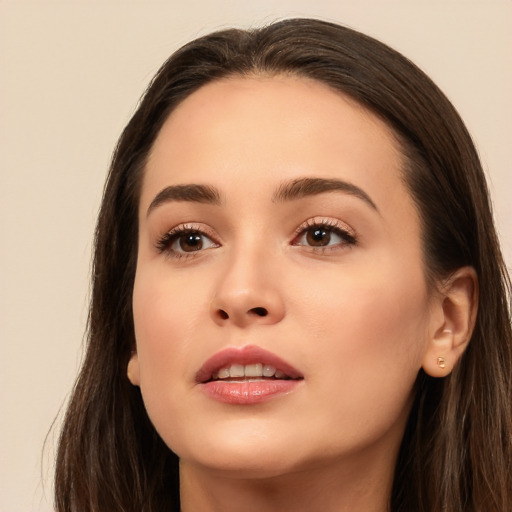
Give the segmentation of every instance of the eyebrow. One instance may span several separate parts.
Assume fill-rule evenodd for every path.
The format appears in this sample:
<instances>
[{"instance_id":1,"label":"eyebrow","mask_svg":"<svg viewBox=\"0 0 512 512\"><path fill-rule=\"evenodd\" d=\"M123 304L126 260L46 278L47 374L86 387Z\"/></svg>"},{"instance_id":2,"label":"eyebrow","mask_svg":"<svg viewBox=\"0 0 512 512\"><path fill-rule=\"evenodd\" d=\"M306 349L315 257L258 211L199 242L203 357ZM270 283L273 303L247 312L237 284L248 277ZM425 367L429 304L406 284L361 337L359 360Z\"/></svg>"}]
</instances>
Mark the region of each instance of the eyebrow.
<instances>
[{"instance_id":1,"label":"eyebrow","mask_svg":"<svg viewBox=\"0 0 512 512\"><path fill-rule=\"evenodd\" d=\"M310 196L321 194L327 192L340 191L352 195L361 199L378 212L377 206L365 191L353 184L342 180L305 177L282 183L275 192L272 197L272 202L278 202L291 201ZM212 186L199 184L182 184L168 186L163 189L157 194L148 207L147 216L157 207L167 202L180 201L217 205L221 205L221 196L219 190Z\"/></svg>"},{"instance_id":2,"label":"eyebrow","mask_svg":"<svg viewBox=\"0 0 512 512\"><path fill-rule=\"evenodd\" d=\"M217 205L221 203L220 193L217 189L211 186L198 184L183 184L179 185L174 185L166 187L159 192L152 201L147 210L147 215L149 215L154 209L163 204L168 202L177 201L193 202L211 204Z\"/></svg>"},{"instance_id":3,"label":"eyebrow","mask_svg":"<svg viewBox=\"0 0 512 512\"><path fill-rule=\"evenodd\" d=\"M327 192L340 191L354 196L362 200L378 212L379 211L375 203L365 191L353 184L342 180L305 177L282 183L276 192L273 196L272 200L278 202L294 200Z\"/></svg>"}]
</instances>

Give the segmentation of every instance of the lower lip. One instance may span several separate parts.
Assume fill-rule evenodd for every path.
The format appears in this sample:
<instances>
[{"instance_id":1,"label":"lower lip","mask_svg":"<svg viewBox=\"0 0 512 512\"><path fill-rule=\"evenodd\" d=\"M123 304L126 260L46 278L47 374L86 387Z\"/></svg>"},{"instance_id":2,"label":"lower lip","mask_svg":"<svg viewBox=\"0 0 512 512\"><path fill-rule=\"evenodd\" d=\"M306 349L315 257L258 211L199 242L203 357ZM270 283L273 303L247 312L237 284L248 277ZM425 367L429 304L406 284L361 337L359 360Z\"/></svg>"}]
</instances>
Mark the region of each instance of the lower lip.
<instances>
[{"instance_id":1,"label":"lower lip","mask_svg":"<svg viewBox=\"0 0 512 512\"><path fill-rule=\"evenodd\" d=\"M281 395L287 394L293 391L301 381L299 380L266 380L244 381L229 381L215 380L201 385L204 392L211 398L217 401L230 404L241 405L249 405L263 402Z\"/></svg>"}]
</instances>

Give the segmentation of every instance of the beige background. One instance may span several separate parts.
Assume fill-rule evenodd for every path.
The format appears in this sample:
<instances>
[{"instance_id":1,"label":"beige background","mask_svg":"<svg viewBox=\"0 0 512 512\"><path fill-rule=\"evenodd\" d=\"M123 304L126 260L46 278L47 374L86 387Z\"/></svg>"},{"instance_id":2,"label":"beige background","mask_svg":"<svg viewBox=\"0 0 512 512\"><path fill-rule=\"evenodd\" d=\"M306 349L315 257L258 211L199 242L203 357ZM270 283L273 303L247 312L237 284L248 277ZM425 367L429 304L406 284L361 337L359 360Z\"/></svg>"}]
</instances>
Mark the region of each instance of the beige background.
<instances>
[{"instance_id":1,"label":"beige background","mask_svg":"<svg viewBox=\"0 0 512 512\"><path fill-rule=\"evenodd\" d=\"M60 418L53 430L49 430L68 395L81 357L81 342L86 318L91 239L105 174L115 141L154 71L173 50L190 39L217 27L258 25L280 17L310 15L345 23L388 42L418 63L438 83L459 109L476 141L491 181L497 218L508 263L512 264L511 138L512 128L512 1L427 0L247 1L99 1L0 1L0 395L0 512L51 511L51 477L54 447Z\"/></svg>"}]
</instances>

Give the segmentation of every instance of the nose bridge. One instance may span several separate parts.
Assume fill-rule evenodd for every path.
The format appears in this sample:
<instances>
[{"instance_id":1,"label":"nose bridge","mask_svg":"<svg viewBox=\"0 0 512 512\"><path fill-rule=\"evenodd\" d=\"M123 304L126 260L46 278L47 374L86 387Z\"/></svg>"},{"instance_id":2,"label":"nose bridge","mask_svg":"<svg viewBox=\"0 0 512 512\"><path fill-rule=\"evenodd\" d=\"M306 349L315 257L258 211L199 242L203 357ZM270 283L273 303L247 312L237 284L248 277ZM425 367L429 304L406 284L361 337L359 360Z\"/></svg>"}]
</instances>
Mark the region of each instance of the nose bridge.
<instances>
[{"instance_id":1,"label":"nose bridge","mask_svg":"<svg viewBox=\"0 0 512 512\"><path fill-rule=\"evenodd\" d=\"M279 284L276 278L276 258L272 256L272 251L262 243L248 241L232 248L224 263L224 268L219 277L212 302L212 315L217 323L224 325L229 323L244 326L254 323L269 324L279 322L284 315L284 303Z\"/></svg>"}]
</instances>

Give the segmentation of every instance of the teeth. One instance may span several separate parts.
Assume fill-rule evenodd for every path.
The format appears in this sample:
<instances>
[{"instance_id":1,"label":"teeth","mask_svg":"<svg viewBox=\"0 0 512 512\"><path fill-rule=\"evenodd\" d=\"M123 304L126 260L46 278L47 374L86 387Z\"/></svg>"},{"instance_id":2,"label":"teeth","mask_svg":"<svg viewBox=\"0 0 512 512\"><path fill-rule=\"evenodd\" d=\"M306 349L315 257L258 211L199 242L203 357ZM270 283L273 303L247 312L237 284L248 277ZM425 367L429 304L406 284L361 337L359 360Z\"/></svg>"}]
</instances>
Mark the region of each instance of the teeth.
<instances>
[{"instance_id":1,"label":"teeth","mask_svg":"<svg viewBox=\"0 0 512 512\"><path fill-rule=\"evenodd\" d=\"M230 377L244 377L245 375L245 370L244 365L237 364L233 364L230 368Z\"/></svg>"},{"instance_id":2,"label":"teeth","mask_svg":"<svg viewBox=\"0 0 512 512\"><path fill-rule=\"evenodd\" d=\"M259 364L254 364L246 365L245 368L245 376L250 377L259 377L263 376L262 367L262 363L257 363Z\"/></svg>"},{"instance_id":3,"label":"teeth","mask_svg":"<svg viewBox=\"0 0 512 512\"><path fill-rule=\"evenodd\" d=\"M262 373L264 377L272 377L274 376L276 372L276 368L270 365L264 365L263 368Z\"/></svg>"},{"instance_id":4,"label":"teeth","mask_svg":"<svg viewBox=\"0 0 512 512\"><path fill-rule=\"evenodd\" d=\"M213 375L213 379L222 379L248 377L271 377L282 378L287 376L282 371L276 370L276 368L271 365L259 363L255 363L253 364L244 365L238 364L234 364L229 367L221 368L217 373Z\"/></svg>"},{"instance_id":5,"label":"teeth","mask_svg":"<svg viewBox=\"0 0 512 512\"><path fill-rule=\"evenodd\" d=\"M217 378L221 379L230 377L230 369L228 368L224 368L220 370L219 371L217 377Z\"/></svg>"}]
</instances>

